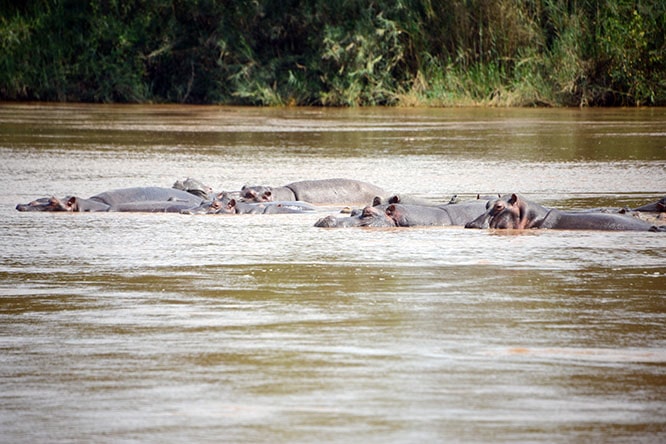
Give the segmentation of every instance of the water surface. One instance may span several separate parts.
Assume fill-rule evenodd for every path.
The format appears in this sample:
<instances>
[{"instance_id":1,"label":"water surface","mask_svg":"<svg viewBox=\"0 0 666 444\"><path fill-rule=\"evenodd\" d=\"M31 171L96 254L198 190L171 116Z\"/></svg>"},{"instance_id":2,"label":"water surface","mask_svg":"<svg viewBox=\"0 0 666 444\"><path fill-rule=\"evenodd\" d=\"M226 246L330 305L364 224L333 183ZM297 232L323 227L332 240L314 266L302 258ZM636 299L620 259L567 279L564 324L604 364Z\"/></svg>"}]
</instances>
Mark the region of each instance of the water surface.
<instances>
[{"instance_id":1,"label":"water surface","mask_svg":"<svg viewBox=\"0 0 666 444\"><path fill-rule=\"evenodd\" d=\"M5 191L0 197L0 387L0 432L6 442L314 442L660 442L666 431L666 238L663 233L625 233L554 231L516 233L444 228L326 230L312 227L317 218L336 210L328 207L313 215L191 216L172 214L33 214L14 211L14 206L42 196L91 195L112 188L146 185L170 186L176 180L195 176L217 189L234 190L247 183L278 185L300 180L348 176L435 201L493 193L518 192L542 203L566 208L639 205L666 195L666 109L566 110L404 109L322 109L4 104L0 106L0 173Z\"/></svg>"}]
</instances>

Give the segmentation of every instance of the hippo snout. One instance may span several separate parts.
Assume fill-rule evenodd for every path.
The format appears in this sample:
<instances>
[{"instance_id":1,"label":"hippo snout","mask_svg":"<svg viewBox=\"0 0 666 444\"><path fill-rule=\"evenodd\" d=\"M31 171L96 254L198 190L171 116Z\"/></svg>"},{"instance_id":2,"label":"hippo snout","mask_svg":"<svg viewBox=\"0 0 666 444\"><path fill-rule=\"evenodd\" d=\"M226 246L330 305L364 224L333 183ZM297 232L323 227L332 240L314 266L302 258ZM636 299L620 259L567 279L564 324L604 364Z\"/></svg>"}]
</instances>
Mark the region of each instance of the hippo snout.
<instances>
[{"instance_id":1,"label":"hippo snout","mask_svg":"<svg viewBox=\"0 0 666 444\"><path fill-rule=\"evenodd\" d=\"M490 228L489 227L489 219L486 215L482 215L482 216L476 219L465 224L465 228L486 229Z\"/></svg>"}]
</instances>

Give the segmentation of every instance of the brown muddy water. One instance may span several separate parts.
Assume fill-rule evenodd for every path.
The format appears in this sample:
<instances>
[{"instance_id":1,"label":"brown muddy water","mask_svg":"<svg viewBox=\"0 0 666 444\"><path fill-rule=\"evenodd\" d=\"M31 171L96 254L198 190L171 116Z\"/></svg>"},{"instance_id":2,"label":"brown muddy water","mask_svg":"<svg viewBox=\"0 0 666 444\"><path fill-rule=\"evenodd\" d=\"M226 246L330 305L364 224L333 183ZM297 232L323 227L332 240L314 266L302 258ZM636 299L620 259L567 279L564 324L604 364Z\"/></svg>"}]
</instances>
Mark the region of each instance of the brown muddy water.
<instances>
[{"instance_id":1,"label":"brown muddy water","mask_svg":"<svg viewBox=\"0 0 666 444\"><path fill-rule=\"evenodd\" d=\"M369 181L392 191L415 194L434 201L485 193L519 192L540 203L562 207L636 206L666 195L666 110L322 109L2 104L0 108L0 220L0 441L11 442L662 442L666 432L666 233L559 232L498 232L458 228L325 230L312 225L333 207L302 215L190 216L175 214L43 214L16 212L14 206L43 196L92 195L108 189L147 185L168 186L191 175L219 189L234 190L245 184L280 185L297 180L345 177Z\"/></svg>"}]
</instances>

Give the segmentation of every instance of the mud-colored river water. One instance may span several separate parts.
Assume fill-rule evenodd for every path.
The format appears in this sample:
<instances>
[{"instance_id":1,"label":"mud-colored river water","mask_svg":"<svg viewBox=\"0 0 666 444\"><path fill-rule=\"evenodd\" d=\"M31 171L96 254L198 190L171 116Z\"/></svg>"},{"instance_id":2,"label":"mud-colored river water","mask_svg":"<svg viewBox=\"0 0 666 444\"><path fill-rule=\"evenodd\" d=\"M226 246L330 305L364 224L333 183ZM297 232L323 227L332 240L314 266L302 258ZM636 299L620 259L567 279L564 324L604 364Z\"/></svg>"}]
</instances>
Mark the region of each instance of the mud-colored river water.
<instances>
[{"instance_id":1,"label":"mud-colored river water","mask_svg":"<svg viewBox=\"0 0 666 444\"><path fill-rule=\"evenodd\" d=\"M429 109L316 109L0 104L0 221L0 440L6 442L661 442L666 434L666 235L662 233L548 231L512 233L458 228L396 229L319 229L312 224L333 209L322 209L315 215L189 216L174 214L84 214L18 213L13 207L42 196L92 195L108 189L144 185L171 186L176 179L195 176L217 189L234 190L245 184L281 185L296 180L347 177L371 182L390 190L436 200L515 191L544 204L562 207L636 206L666 195L666 109L567 110Z\"/></svg>"}]
</instances>

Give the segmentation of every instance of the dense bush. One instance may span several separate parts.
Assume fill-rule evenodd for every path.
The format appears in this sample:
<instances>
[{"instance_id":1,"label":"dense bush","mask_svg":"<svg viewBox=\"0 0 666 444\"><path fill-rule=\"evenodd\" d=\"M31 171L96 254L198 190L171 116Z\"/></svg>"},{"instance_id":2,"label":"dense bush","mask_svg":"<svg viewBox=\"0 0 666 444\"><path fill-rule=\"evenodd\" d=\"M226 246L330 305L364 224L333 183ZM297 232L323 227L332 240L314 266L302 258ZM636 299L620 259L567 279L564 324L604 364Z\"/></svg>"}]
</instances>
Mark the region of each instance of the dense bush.
<instances>
[{"instance_id":1,"label":"dense bush","mask_svg":"<svg viewBox=\"0 0 666 444\"><path fill-rule=\"evenodd\" d=\"M618 0L577 1L563 0L377 0L373 1L351 0L40 0L22 2L0 1L0 100L217 103L272 105L464 105L666 105L666 2Z\"/></svg>"}]
</instances>

